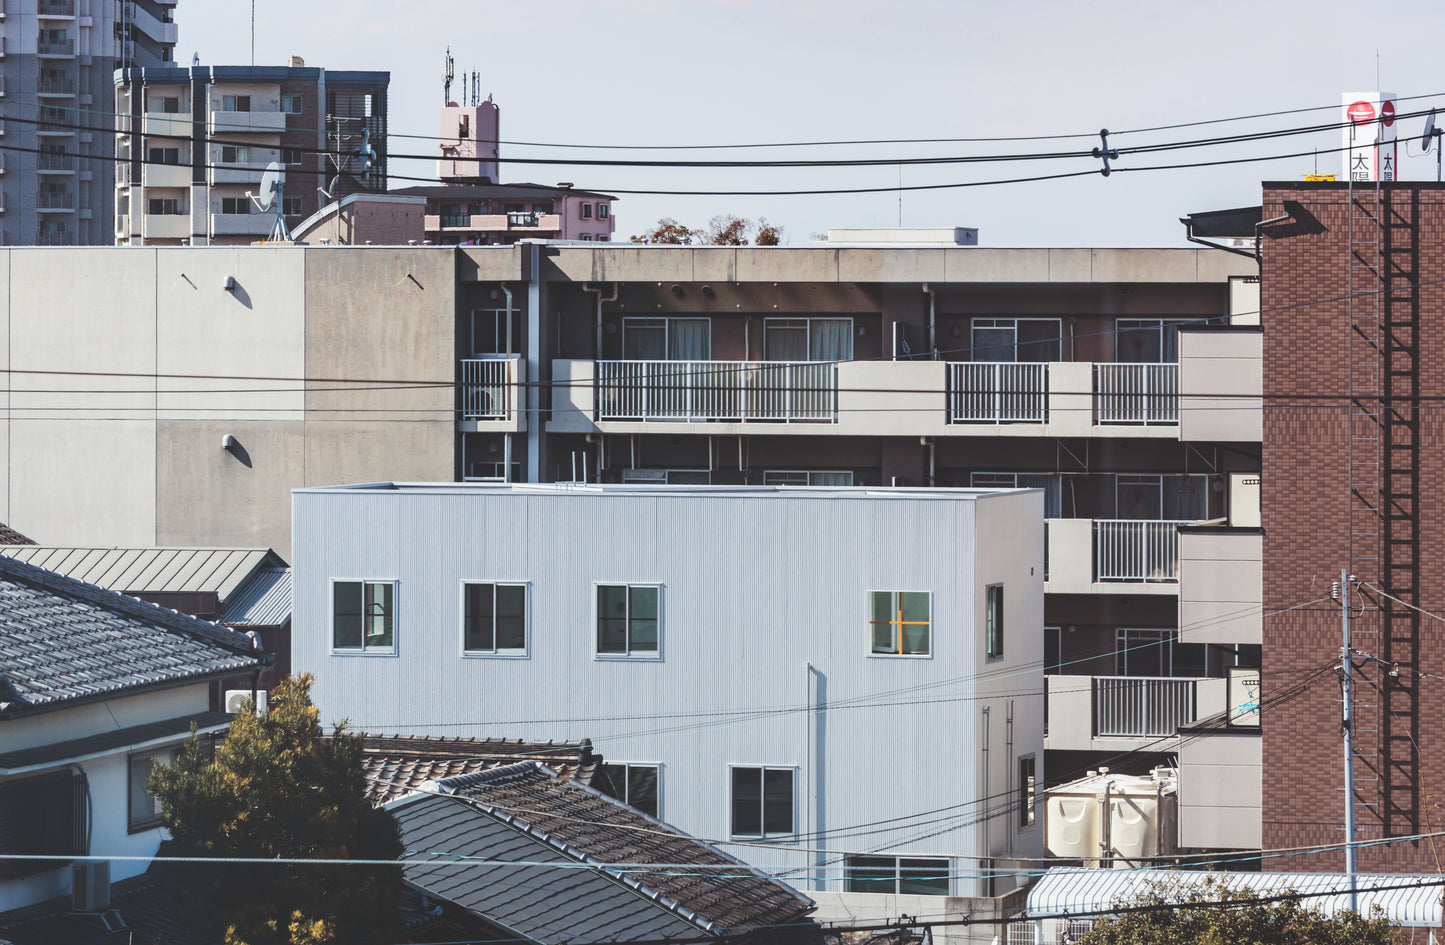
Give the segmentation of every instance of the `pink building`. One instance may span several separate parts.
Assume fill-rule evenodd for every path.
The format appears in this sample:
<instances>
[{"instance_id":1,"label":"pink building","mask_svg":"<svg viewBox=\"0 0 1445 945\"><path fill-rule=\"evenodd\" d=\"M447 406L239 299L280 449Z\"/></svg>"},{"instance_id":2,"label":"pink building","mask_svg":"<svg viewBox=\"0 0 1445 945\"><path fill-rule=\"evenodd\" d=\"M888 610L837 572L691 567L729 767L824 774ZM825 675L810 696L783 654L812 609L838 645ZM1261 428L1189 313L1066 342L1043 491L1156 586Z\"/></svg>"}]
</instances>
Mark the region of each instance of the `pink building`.
<instances>
[{"instance_id":1,"label":"pink building","mask_svg":"<svg viewBox=\"0 0 1445 945\"><path fill-rule=\"evenodd\" d=\"M435 244L493 245L513 243L526 237L554 240L611 241L615 228L612 205L616 198L606 194L575 189L568 185L551 187L537 184L462 184L458 183L393 189L389 195L426 197L424 224L425 238Z\"/></svg>"}]
</instances>

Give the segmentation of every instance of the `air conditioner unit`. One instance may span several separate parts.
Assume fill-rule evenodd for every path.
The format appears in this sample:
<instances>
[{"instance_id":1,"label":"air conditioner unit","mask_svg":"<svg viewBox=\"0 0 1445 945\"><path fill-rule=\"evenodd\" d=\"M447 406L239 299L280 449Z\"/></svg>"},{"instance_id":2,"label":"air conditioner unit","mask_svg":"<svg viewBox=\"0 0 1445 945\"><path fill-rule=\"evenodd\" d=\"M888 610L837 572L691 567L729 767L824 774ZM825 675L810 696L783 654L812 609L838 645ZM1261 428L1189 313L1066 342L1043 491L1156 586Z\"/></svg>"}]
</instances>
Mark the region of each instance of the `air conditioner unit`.
<instances>
[{"instance_id":1,"label":"air conditioner unit","mask_svg":"<svg viewBox=\"0 0 1445 945\"><path fill-rule=\"evenodd\" d=\"M72 912L99 912L108 909L110 905L109 861L85 861L72 863L71 867L72 883Z\"/></svg>"},{"instance_id":2,"label":"air conditioner unit","mask_svg":"<svg viewBox=\"0 0 1445 945\"><path fill-rule=\"evenodd\" d=\"M226 690L225 695L225 712L232 714L241 713L243 704L246 700L250 699L252 694L250 690ZM265 713L267 704L266 699L267 694L263 689L256 692L257 709L258 713Z\"/></svg>"}]
</instances>

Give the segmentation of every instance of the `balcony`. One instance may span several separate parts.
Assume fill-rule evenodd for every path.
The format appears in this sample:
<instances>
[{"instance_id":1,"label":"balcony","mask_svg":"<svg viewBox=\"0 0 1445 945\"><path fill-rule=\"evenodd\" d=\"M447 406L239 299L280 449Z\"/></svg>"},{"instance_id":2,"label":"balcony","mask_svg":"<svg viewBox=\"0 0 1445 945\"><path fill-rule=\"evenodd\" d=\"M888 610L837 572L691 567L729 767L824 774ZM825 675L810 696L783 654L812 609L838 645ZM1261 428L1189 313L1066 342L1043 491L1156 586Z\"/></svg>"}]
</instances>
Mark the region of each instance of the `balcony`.
<instances>
[{"instance_id":1,"label":"balcony","mask_svg":"<svg viewBox=\"0 0 1445 945\"><path fill-rule=\"evenodd\" d=\"M1178 365L1171 363L1099 363L1094 365L1095 420L1099 425L1119 424L1157 425L1178 423Z\"/></svg>"},{"instance_id":2,"label":"balcony","mask_svg":"<svg viewBox=\"0 0 1445 945\"><path fill-rule=\"evenodd\" d=\"M211 185L239 184L248 185L254 188L258 187L268 164L252 162L247 164L237 164L213 167L209 172Z\"/></svg>"},{"instance_id":3,"label":"balcony","mask_svg":"<svg viewBox=\"0 0 1445 945\"><path fill-rule=\"evenodd\" d=\"M1148 745L1159 752L1177 750L1178 744L1174 739L1180 728L1225 711L1228 705L1228 680L1224 678L1051 675L1045 677L1048 704L1045 748L1053 750L1134 750Z\"/></svg>"},{"instance_id":4,"label":"balcony","mask_svg":"<svg viewBox=\"0 0 1445 945\"><path fill-rule=\"evenodd\" d=\"M62 173L73 174L76 170L76 159L74 155L53 153L43 153L37 156L36 167L38 173Z\"/></svg>"},{"instance_id":5,"label":"balcony","mask_svg":"<svg viewBox=\"0 0 1445 945\"><path fill-rule=\"evenodd\" d=\"M37 42L37 56L69 58L75 56L75 41L71 39L42 39Z\"/></svg>"},{"instance_id":6,"label":"balcony","mask_svg":"<svg viewBox=\"0 0 1445 945\"><path fill-rule=\"evenodd\" d=\"M274 224L273 214L250 213L236 214L212 213L210 217L210 229L213 236L239 235L264 237L270 233Z\"/></svg>"},{"instance_id":7,"label":"balcony","mask_svg":"<svg viewBox=\"0 0 1445 945\"><path fill-rule=\"evenodd\" d=\"M1236 528L1213 526L1197 526L1180 529L1178 540L1180 568L1178 624L1182 641L1193 643L1213 643L1227 645L1260 644L1262 640L1263 533L1257 528Z\"/></svg>"},{"instance_id":8,"label":"balcony","mask_svg":"<svg viewBox=\"0 0 1445 945\"><path fill-rule=\"evenodd\" d=\"M525 365L519 357L492 357L486 358L463 359L460 363L461 411L458 427L462 432L518 432L525 429L523 406L519 401L521 393L520 384L525 375Z\"/></svg>"},{"instance_id":9,"label":"balcony","mask_svg":"<svg viewBox=\"0 0 1445 945\"><path fill-rule=\"evenodd\" d=\"M72 192L43 192L37 193L36 205L37 212L74 212L76 208L76 195Z\"/></svg>"},{"instance_id":10,"label":"balcony","mask_svg":"<svg viewBox=\"0 0 1445 945\"><path fill-rule=\"evenodd\" d=\"M192 181L192 168L188 166L167 164L144 164L142 173L145 186L150 187L161 187L188 188Z\"/></svg>"},{"instance_id":11,"label":"balcony","mask_svg":"<svg viewBox=\"0 0 1445 945\"><path fill-rule=\"evenodd\" d=\"M561 230L561 217L555 214L525 212L506 214L428 214L424 216L424 228L428 233L446 230L462 230L470 232L491 232L500 233L521 231L533 236Z\"/></svg>"},{"instance_id":12,"label":"balcony","mask_svg":"<svg viewBox=\"0 0 1445 945\"><path fill-rule=\"evenodd\" d=\"M1171 520L1070 519L1058 518L1047 521L1046 537L1046 592L1053 594L1140 594L1177 595L1179 582L1179 526L1190 523Z\"/></svg>"},{"instance_id":13,"label":"balcony","mask_svg":"<svg viewBox=\"0 0 1445 945\"><path fill-rule=\"evenodd\" d=\"M75 0L37 0L37 15L43 18L52 18L56 17L67 18L73 18L76 14L76 7Z\"/></svg>"},{"instance_id":14,"label":"balcony","mask_svg":"<svg viewBox=\"0 0 1445 945\"><path fill-rule=\"evenodd\" d=\"M77 129L69 125L70 117L59 119L42 119L42 123L38 123L35 127L37 136L51 137L60 136L72 136L77 133Z\"/></svg>"},{"instance_id":15,"label":"balcony","mask_svg":"<svg viewBox=\"0 0 1445 945\"><path fill-rule=\"evenodd\" d=\"M72 79L66 78L46 77L42 76L37 87L37 96L73 96L76 91L75 83Z\"/></svg>"},{"instance_id":16,"label":"balcony","mask_svg":"<svg viewBox=\"0 0 1445 945\"><path fill-rule=\"evenodd\" d=\"M175 214L146 214L143 221L144 229L144 236L148 239L179 239L191 237L191 219L189 213L177 213Z\"/></svg>"},{"instance_id":17,"label":"balcony","mask_svg":"<svg viewBox=\"0 0 1445 945\"><path fill-rule=\"evenodd\" d=\"M954 423L1046 423L1048 419L1048 364L1021 362L958 362L950 364L949 393L949 420Z\"/></svg>"},{"instance_id":18,"label":"balcony","mask_svg":"<svg viewBox=\"0 0 1445 945\"><path fill-rule=\"evenodd\" d=\"M233 111L213 110L210 116L210 133L214 135L257 134L275 135L285 131L287 114L278 110L270 111Z\"/></svg>"},{"instance_id":19,"label":"balcony","mask_svg":"<svg viewBox=\"0 0 1445 945\"><path fill-rule=\"evenodd\" d=\"M645 361L598 361L596 420L777 422L815 421L832 422L837 420L838 363L832 362Z\"/></svg>"},{"instance_id":20,"label":"balcony","mask_svg":"<svg viewBox=\"0 0 1445 945\"><path fill-rule=\"evenodd\" d=\"M142 133L148 137L190 138L192 134L193 123L189 116L185 116L175 113L145 113L143 120Z\"/></svg>"},{"instance_id":21,"label":"balcony","mask_svg":"<svg viewBox=\"0 0 1445 945\"><path fill-rule=\"evenodd\" d=\"M1259 442L1262 437L1262 332L1258 327L1240 326L1228 327L1203 326L1180 330L1179 398L1180 406L1179 439L1187 441L1236 441Z\"/></svg>"}]
</instances>

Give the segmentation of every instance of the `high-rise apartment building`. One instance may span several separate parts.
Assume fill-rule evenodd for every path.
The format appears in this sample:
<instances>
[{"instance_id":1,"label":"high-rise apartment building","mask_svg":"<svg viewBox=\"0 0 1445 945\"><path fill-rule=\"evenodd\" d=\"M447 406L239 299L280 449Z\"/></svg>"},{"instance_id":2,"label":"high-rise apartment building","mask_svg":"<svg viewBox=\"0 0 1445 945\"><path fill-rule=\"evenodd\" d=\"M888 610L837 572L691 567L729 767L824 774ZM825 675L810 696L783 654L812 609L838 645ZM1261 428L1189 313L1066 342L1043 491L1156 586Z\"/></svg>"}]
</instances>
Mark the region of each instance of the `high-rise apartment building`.
<instances>
[{"instance_id":1,"label":"high-rise apartment building","mask_svg":"<svg viewBox=\"0 0 1445 945\"><path fill-rule=\"evenodd\" d=\"M247 194L259 196L264 170L275 161L286 173L278 209L290 226L310 216L323 203L362 191L386 191L387 72L330 71L306 66L295 56L288 67L204 66L128 69L116 73L114 90L118 135L114 180L115 202L113 242L124 245L247 244L272 234L276 212L261 209Z\"/></svg>"},{"instance_id":2,"label":"high-rise apartment building","mask_svg":"<svg viewBox=\"0 0 1445 945\"><path fill-rule=\"evenodd\" d=\"M107 118L116 68L151 67L171 62L178 31L173 19L176 0L2 0L0 8L0 99L6 105L3 132L7 150L0 158L0 239L7 245L90 245L111 243L114 141Z\"/></svg>"}]
</instances>

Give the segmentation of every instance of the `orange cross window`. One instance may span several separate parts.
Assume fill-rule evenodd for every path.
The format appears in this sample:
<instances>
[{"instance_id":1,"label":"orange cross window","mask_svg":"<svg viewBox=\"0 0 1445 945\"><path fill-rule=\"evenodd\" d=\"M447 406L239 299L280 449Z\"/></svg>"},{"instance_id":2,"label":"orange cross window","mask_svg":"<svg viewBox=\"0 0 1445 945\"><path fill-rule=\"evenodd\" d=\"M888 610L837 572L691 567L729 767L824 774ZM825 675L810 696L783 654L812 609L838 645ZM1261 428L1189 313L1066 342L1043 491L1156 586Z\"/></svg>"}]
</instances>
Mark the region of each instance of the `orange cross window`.
<instances>
[{"instance_id":1,"label":"orange cross window","mask_svg":"<svg viewBox=\"0 0 1445 945\"><path fill-rule=\"evenodd\" d=\"M931 601L929 592L871 591L870 596L871 611L870 626L872 652L876 654L905 655L928 655L930 651L930 619Z\"/></svg>"}]
</instances>

